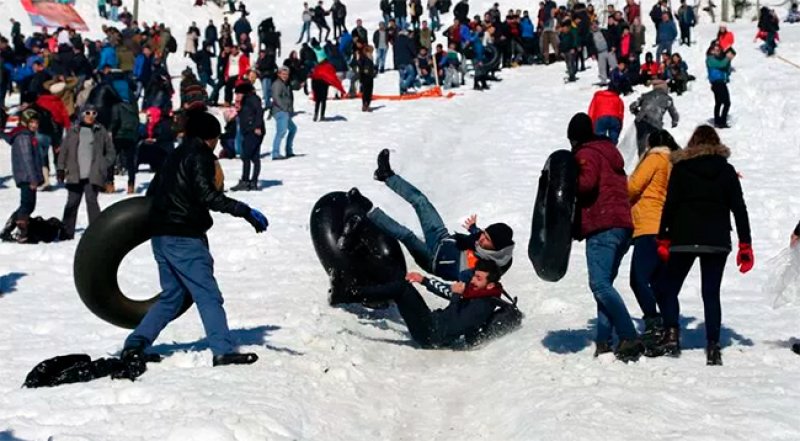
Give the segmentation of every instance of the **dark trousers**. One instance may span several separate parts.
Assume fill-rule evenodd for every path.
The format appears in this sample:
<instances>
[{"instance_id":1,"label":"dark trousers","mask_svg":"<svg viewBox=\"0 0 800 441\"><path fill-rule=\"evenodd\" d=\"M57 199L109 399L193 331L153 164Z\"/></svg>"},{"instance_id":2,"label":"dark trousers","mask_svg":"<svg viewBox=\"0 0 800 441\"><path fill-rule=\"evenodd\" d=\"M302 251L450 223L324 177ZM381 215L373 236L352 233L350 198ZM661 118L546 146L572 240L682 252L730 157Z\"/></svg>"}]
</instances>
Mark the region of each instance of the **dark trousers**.
<instances>
[{"instance_id":1,"label":"dark trousers","mask_svg":"<svg viewBox=\"0 0 800 441\"><path fill-rule=\"evenodd\" d=\"M238 77L234 76L229 78L224 84L224 100L226 104L233 104L233 94L236 83Z\"/></svg>"},{"instance_id":2,"label":"dark trousers","mask_svg":"<svg viewBox=\"0 0 800 441\"><path fill-rule=\"evenodd\" d=\"M241 157L243 162L242 173L242 181L257 181L261 170L261 160L260 149L263 137L253 133L243 134ZM252 178L251 175L251 163L252 165Z\"/></svg>"},{"instance_id":3,"label":"dark trousers","mask_svg":"<svg viewBox=\"0 0 800 441\"><path fill-rule=\"evenodd\" d=\"M68 197L63 216L65 238L70 239L74 237L77 214L81 201L85 195L88 218L90 224L99 216L100 210L97 198L99 188L91 184L89 179L83 179L77 184L67 184L66 187L68 191Z\"/></svg>"},{"instance_id":4,"label":"dark trousers","mask_svg":"<svg viewBox=\"0 0 800 441\"><path fill-rule=\"evenodd\" d=\"M404 281L397 281L381 285L357 288L355 294L367 301L379 302L384 301L394 301L400 314L405 322L414 341L423 346L428 346L432 345L433 329L433 323L431 311L420 294L411 283Z\"/></svg>"},{"instance_id":5,"label":"dark trousers","mask_svg":"<svg viewBox=\"0 0 800 441\"><path fill-rule=\"evenodd\" d=\"M13 217L16 220L20 220L24 221L28 220L35 209L37 196L36 190L31 190L29 183L22 183L18 185L20 192L20 204L17 210L14 212Z\"/></svg>"},{"instance_id":6,"label":"dark trousers","mask_svg":"<svg viewBox=\"0 0 800 441\"><path fill-rule=\"evenodd\" d=\"M770 56L774 55L775 50L776 46L776 32L774 31L770 31L767 33L767 37L765 42L767 50L767 55Z\"/></svg>"},{"instance_id":7,"label":"dark trousers","mask_svg":"<svg viewBox=\"0 0 800 441\"><path fill-rule=\"evenodd\" d=\"M659 130L659 129L646 121L642 120L643 121L636 121L635 125L637 132L637 143L638 153L640 157L646 151L647 147L647 143L649 135Z\"/></svg>"},{"instance_id":8,"label":"dark trousers","mask_svg":"<svg viewBox=\"0 0 800 441\"><path fill-rule=\"evenodd\" d=\"M368 108L371 105L374 86L374 78L362 78L361 81L362 103L364 107Z\"/></svg>"},{"instance_id":9,"label":"dark trousers","mask_svg":"<svg viewBox=\"0 0 800 441\"><path fill-rule=\"evenodd\" d=\"M683 284L696 259L700 258L701 272L701 289L704 306L706 337L708 342L719 342L721 322L720 288L728 253L687 253L677 252L671 254L667 264L663 281L658 288L658 303L662 313L664 326L668 328L679 328L680 307L678 297Z\"/></svg>"},{"instance_id":10,"label":"dark trousers","mask_svg":"<svg viewBox=\"0 0 800 441\"><path fill-rule=\"evenodd\" d=\"M567 64L568 77L570 81L574 81L576 79L577 65L577 54L573 52L566 52L562 55L564 55L566 64Z\"/></svg>"},{"instance_id":11,"label":"dark trousers","mask_svg":"<svg viewBox=\"0 0 800 441\"><path fill-rule=\"evenodd\" d=\"M687 46L691 46L691 28L692 27L687 24L680 24L680 36L681 40L680 43L682 44L686 44Z\"/></svg>"},{"instance_id":12,"label":"dark trousers","mask_svg":"<svg viewBox=\"0 0 800 441\"><path fill-rule=\"evenodd\" d=\"M314 115L320 119L324 119L325 115L327 97L328 93L329 85L323 81L314 79L316 80L312 80L312 89L314 97L315 104L315 108Z\"/></svg>"},{"instance_id":13,"label":"dark trousers","mask_svg":"<svg viewBox=\"0 0 800 441\"><path fill-rule=\"evenodd\" d=\"M722 81L711 83L712 92L714 93L715 102L714 113L714 120L716 125L722 125L727 123L727 118L730 107L730 97L728 88L726 83Z\"/></svg>"},{"instance_id":14,"label":"dark trousers","mask_svg":"<svg viewBox=\"0 0 800 441\"><path fill-rule=\"evenodd\" d=\"M645 319L654 318L659 316L654 288L658 275L662 269L662 265L657 253L657 244L655 235L646 235L637 237L633 241L633 253L630 274L630 284Z\"/></svg>"},{"instance_id":15,"label":"dark trousers","mask_svg":"<svg viewBox=\"0 0 800 441\"><path fill-rule=\"evenodd\" d=\"M128 185L135 185L135 177L138 170L137 149L137 143L135 140L119 139L114 140L115 149L121 154L124 166L126 168L128 175Z\"/></svg>"}]
</instances>

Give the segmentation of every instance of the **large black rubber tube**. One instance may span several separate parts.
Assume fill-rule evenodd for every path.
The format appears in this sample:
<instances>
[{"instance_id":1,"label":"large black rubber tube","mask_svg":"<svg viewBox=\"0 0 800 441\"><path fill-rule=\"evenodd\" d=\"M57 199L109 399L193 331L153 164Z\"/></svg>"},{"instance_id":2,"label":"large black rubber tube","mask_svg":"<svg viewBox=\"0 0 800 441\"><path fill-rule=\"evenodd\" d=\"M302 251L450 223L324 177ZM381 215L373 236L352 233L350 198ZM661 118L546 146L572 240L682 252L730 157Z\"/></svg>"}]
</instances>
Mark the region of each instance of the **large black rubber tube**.
<instances>
[{"instance_id":1,"label":"large black rubber tube","mask_svg":"<svg viewBox=\"0 0 800 441\"><path fill-rule=\"evenodd\" d=\"M528 247L528 255L538 276L545 281L557 282L567 273L572 241L572 230L577 188L577 167L573 154L566 150L557 150L548 158L541 175L532 218L531 236Z\"/></svg>"},{"instance_id":2,"label":"large black rubber tube","mask_svg":"<svg viewBox=\"0 0 800 441\"><path fill-rule=\"evenodd\" d=\"M96 220L87 228L77 247L74 262L74 280L80 298L89 309L100 318L116 326L132 329L138 325L148 310L158 299L157 295L149 300L137 301L126 297L120 290L117 279L118 268L125 256L136 247L151 239L152 235L149 227L150 199L143 197L125 199L105 209ZM186 296L181 314L191 306L192 301L190 296Z\"/></svg>"},{"instance_id":3,"label":"large black rubber tube","mask_svg":"<svg viewBox=\"0 0 800 441\"><path fill-rule=\"evenodd\" d=\"M329 274L333 271L342 271L355 285L364 286L384 283L404 278L406 271L406 263L399 243L381 232L367 221L359 233L359 245L351 251L342 251L339 246L339 240L342 234L348 211L348 200L345 192L333 192L323 196L315 205L310 216L310 230L316 253L322 265ZM337 303L337 299L330 299L332 304Z\"/></svg>"}]
</instances>

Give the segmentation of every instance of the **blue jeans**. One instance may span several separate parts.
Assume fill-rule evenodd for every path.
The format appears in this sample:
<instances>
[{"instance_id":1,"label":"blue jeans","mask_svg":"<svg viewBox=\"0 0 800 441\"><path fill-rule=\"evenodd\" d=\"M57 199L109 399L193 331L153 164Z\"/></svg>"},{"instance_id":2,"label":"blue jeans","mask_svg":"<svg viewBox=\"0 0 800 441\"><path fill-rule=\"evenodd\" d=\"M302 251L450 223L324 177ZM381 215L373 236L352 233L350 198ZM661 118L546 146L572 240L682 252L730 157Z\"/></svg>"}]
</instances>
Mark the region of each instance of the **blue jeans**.
<instances>
[{"instance_id":1,"label":"blue jeans","mask_svg":"<svg viewBox=\"0 0 800 441\"><path fill-rule=\"evenodd\" d=\"M265 108L269 109L272 107L271 98L271 91L272 81L270 77L266 77L261 79L262 90L264 105Z\"/></svg>"},{"instance_id":2,"label":"blue jeans","mask_svg":"<svg viewBox=\"0 0 800 441\"><path fill-rule=\"evenodd\" d=\"M633 241L633 253L630 274L630 284L645 319L659 317L654 288L658 276L663 267L657 253L657 244L655 235L645 235L637 237Z\"/></svg>"},{"instance_id":3,"label":"blue jeans","mask_svg":"<svg viewBox=\"0 0 800 441\"><path fill-rule=\"evenodd\" d=\"M367 216L371 222L383 232L404 244L418 263L427 263L430 267L424 268L427 272L432 268L436 253L442 240L448 237L448 232L441 217L435 208L422 192L398 175L394 175L386 180L386 185L398 195L411 204L417 215L423 231L424 241L417 237L413 232L390 217L380 209L376 208L370 211Z\"/></svg>"},{"instance_id":4,"label":"blue jeans","mask_svg":"<svg viewBox=\"0 0 800 441\"><path fill-rule=\"evenodd\" d=\"M311 37L310 33L311 27L311 23L309 20L308 22L304 22L302 27L300 36L297 42L298 43L299 43L303 40L303 36L306 35L306 42L310 41Z\"/></svg>"},{"instance_id":5,"label":"blue jeans","mask_svg":"<svg viewBox=\"0 0 800 441\"><path fill-rule=\"evenodd\" d=\"M384 23L387 27L389 23L389 22L392 18L392 15L390 14L384 14L383 17Z\"/></svg>"},{"instance_id":6,"label":"blue jeans","mask_svg":"<svg viewBox=\"0 0 800 441\"><path fill-rule=\"evenodd\" d=\"M276 134L273 142L272 157L274 159L280 155L280 148L283 137L288 133L286 144L286 156L290 156L293 155L293 141L297 130L296 126L292 120L292 116L287 112L277 112L274 116L276 124Z\"/></svg>"},{"instance_id":7,"label":"blue jeans","mask_svg":"<svg viewBox=\"0 0 800 441\"><path fill-rule=\"evenodd\" d=\"M412 86L416 80L416 71L413 65L402 65L397 67L399 75L399 88L400 94L404 94L408 88Z\"/></svg>"},{"instance_id":8,"label":"blue jeans","mask_svg":"<svg viewBox=\"0 0 800 441\"><path fill-rule=\"evenodd\" d=\"M234 352L235 348L228 326L226 315L223 306L223 298L213 274L214 261L209 252L207 238L199 238L168 236L156 236L151 242L155 259L158 265L159 275L162 291L158 300L150 309L141 322L125 341L125 348L143 345L147 347L151 346L162 330L177 317L186 295L191 295L200 315L212 353L216 356Z\"/></svg>"},{"instance_id":9,"label":"blue jeans","mask_svg":"<svg viewBox=\"0 0 800 441\"><path fill-rule=\"evenodd\" d=\"M662 53L666 53L670 55L671 57L672 53L672 46L673 42L671 41L667 43L659 43L657 47L657 52L654 58L655 60L659 60L661 59L661 55Z\"/></svg>"},{"instance_id":10,"label":"blue jeans","mask_svg":"<svg viewBox=\"0 0 800 441\"><path fill-rule=\"evenodd\" d=\"M380 47L378 50L377 48L377 68L380 72L384 72L385 70L385 64L386 60L387 50L386 48L381 49Z\"/></svg>"},{"instance_id":11,"label":"blue jeans","mask_svg":"<svg viewBox=\"0 0 800 441\"><path fill-rule=\"evenodd\" d=\"M611 116L603 116L598 119L595 125L595 134L599 136L605 136L611 139L612 143L616 145L621 131L621 122L618 118Z\"/></svg>"},{"instance_id":12,"label":"blue jeans","mask_svg":"<svg viewBox=\"0 0 800 441\"><path fill-rule=\"evenodd\" d=\"M628 340L638 337L634 325L623 300L621 296L613 286L620 264L630 244L631 231L623 228L614 228L594 234L586 239L586 253L590 287L597 303L597 343L603 343L610 342L614 329L619 338Z\"/></svg>"},{"instance_id":13,"label":"blue jeans","mask_svg":"<svg viewBox=\"0 0 800 441\"><path fill-rule=\"evenodd\" d=\"M405 29L408 23L406 17L396 17L396 22L398 29Z\"/></svg>"}]
</instances>

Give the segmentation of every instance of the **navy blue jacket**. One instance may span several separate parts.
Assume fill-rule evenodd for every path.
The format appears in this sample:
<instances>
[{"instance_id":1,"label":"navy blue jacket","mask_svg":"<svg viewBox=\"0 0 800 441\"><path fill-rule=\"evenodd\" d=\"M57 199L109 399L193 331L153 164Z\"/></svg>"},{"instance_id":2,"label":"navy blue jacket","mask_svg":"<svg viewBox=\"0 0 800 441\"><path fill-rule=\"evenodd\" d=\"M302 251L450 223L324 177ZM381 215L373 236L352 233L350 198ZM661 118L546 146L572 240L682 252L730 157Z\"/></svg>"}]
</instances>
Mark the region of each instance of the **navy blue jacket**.
<instances>
[{"instance_id":1,"label":"navy blue jacket","mask_svg":"<svg viewBox=\"0 0 800 441\"><path fill-rule=\"evenodd\" d=\"M412 41L407 35L400 34L396 38L393 51L394 51L394 66L403 66L413 64L413 61L417 54Z\"/></svg>"},{"instance_id":2,"label":"navy blue jacket","mask_svg":"<svg viewBox=\"0 0 800 441\"><path fill-rule=\"evenodd\" d=\"M452 292L450 286L435 280L425 278L422 285L429 291L441 297L450 298L450 304L443 309L438 309L432 312L432 333L431 344L435 346L445 346L452 343L463 335L477 331L482 326L487 323L496 306L496 301L494 297L485 297L470 299L466 299Z\"/></svg>"}]
</instances>

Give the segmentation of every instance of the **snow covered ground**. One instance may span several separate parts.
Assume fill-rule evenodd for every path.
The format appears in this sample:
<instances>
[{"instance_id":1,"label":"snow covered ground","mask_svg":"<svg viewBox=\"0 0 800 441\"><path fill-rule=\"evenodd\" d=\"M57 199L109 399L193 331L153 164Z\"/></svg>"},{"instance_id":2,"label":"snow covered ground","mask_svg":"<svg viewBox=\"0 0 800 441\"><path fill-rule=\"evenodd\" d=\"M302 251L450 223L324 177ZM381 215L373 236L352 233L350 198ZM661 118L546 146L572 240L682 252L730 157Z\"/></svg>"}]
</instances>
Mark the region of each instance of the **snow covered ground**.
<instances>
[{"instance_id":1,"label":"snow covered ground","mask_svg":"<svg viewBox=\"0 0 800 441\"><path fill-rule=\"evenodd\" d=\"M740 172L753 226L756 270L742 277L731 262L723 286L723 368L706 368L698 270L689 277L681 296L685 324L684 353L680 359L646 359L626 366L609 356L593 359L591 339L595 304L589 292L582 244L575 245L569 274L557 285L538 281L526 257L531 212L540 168L551 151L566 147L566 125L573 113L587 109L593 90L594 70L584 73L577 84L562 85L563 64L506 71L489 92L465 91L455 98L409 102L375 102L376 112L362 114L359 102L329 102L328 115L338 120L313 124L311 103L298 93L296 151L306 156L278 163L264 162L261 192L234 195L265 212L272 222L268 234L258 236L241 220L219 215L209 237L232 329L245 350L257 351L262 360L248 367L213 368L197 312L191 310L163 332L155 349L167 358L134 383L106 380L39 390L19 389L25 375L39 361L57 355L81 351L96 357L117 354L127 333L96 318L81 303L72 284L72 260L76 242L31 246L0 244L0 391L0 440L240 440L595 440L600 439L799 440L800 360L786 348L791 336L800 333L796 308L771 309L772 297L760 291L769 274L768 259L787 245L789 234L800 215L798 144L797 68L778 59L766 59L751 42L752 23L735 24L738 55L731 84L733 128L721 133ZM416 228L413 210L371 177L378 150L392 148L395 169L427 192L453 230L469 214L478 212L480 225L503 220L516 229L516 263L503 281L527 316L520 331L473 351L427 351L414 348L396 310L333 309L326 305L327 279L313 252L308 223L311 207L322 194L356 186L389 212ZM675 98L682 122L672 133L684 144L693 129L712 117L713 98L705 77L703 52L716 29L705 23L697 28L697 46L679 49L698 78L687 95ZM120 278L125 290L145 298L159 289L149 248L142 246L125 260ZM179 41L190 20L204 24L209 13L170 1L144 0L143 16L170 21ZM289 41L299 19L296 2L281 1L251 6L257 19L273 13ZM0 213L11 213L19 199L10 176L9 149L0 148ZM778 54L800 63L800 28L784 27ZM39 195L38 215L60 217L67 192L59 190ZM634 316L640 313L628 285L626 258L617 284ZM369 10L365 22L372 30L377 4L360 0L347 3L350 10ZM229 187L238 180L240 161L222 161ZM118 195L101 195L102 207L124 198L124 181L117 180ZM0 0L0 8L25 22L16 1ZM395 91L395 73L380 78L378 90ZM78 6L94 30L100 24L89 5ZM152 177L144 172L139 180L145 185ZM86 226L85 213L81 212L78 225Z\"/></svg>"}]
</instances>

